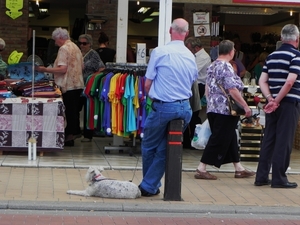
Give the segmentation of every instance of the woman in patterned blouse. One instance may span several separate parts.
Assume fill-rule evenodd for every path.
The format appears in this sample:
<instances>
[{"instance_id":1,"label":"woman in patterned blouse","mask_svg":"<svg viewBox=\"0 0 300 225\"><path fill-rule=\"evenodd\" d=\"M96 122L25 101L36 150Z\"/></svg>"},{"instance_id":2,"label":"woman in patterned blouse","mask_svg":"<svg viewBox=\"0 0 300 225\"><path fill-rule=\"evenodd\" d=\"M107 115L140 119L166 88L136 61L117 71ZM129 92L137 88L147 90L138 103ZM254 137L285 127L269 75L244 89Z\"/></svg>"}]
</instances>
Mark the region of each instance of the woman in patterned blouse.
<instances>
[{"instance_id":1,"label":"woman in patterned blouse","mask_svg":"<svg viewBox=\"0 0 300 225\"><path fill-rule=\"evenodd\" d=\"M229 109L227 98L220 88L220 86L239 103L243 106L247 117L251 116L251 110L243 98L241 92L244 87L240 77L235 72L230 62L235 55L234 42L227 40L225 40L219 43L219 56L207 69L206 89L207 107L207 116L212 133L204 150L201 160L194 177L197 179L205 179L216 180L217 177L209 173L206 169L207 164L219 168L226 163L233 163L235 170L234 178L245 178L255 175L255 173L247 170L241 165L240 161L236 130L239 117L237 116L232 116Z\"/></svg>"}]
</instances>

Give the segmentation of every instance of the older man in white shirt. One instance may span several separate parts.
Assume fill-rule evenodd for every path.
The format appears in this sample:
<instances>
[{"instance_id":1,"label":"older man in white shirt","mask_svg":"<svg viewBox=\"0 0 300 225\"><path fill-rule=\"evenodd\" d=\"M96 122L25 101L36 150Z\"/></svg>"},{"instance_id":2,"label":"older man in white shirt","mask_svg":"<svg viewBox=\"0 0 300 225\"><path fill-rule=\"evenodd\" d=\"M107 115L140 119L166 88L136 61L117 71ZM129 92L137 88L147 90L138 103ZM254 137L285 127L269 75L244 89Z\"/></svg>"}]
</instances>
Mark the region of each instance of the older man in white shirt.
<instances>
[{"instance_id":1,"label":"older man in white shirt","mask_svg":"<svg viewBox=\"0 0 300 225\"><path fill-rule=\"evenodd\" d=\"M198 70L198 77L197 79L200 97L201 98L202 98L205 92L206 75L206 71L208 67L211 63L211 58L209 54L207 53L203 47L200 39L195 37L190 37L185 40L185 44L188 49L194 54L196 58L196 62Z\"/></svg>"}]
</instances>

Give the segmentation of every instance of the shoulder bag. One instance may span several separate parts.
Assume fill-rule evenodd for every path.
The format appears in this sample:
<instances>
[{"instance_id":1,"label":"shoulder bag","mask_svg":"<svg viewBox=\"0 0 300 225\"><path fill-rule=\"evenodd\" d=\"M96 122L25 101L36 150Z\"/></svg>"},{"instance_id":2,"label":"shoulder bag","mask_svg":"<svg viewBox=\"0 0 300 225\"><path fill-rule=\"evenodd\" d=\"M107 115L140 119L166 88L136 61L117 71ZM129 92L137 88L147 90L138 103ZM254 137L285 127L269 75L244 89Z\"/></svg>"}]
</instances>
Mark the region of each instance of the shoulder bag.
<instances>
[{"instance_id":1,"label":"shoulder bag","mask_svg":"<svg viewBox=\"0 0 300 225\"><path fill-rule=\"evenodd\" d=\"M227 98L228 100L228 104L230 111L231 115L234 116L238 116L245 115L245 111L243 107L229 95L225 92L224 88L219 84L218 85L219 87Z\"/></svg>"}]
</instances>

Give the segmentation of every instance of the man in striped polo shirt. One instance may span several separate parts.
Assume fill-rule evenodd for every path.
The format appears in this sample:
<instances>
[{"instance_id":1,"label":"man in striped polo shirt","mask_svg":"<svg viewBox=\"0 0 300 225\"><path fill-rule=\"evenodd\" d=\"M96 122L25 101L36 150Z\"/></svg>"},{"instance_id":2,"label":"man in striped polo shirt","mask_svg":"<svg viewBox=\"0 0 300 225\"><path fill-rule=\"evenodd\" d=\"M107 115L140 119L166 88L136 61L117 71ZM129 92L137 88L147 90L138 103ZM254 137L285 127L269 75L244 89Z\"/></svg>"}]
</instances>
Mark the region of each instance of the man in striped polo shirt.
<instances>
[{"instance_id":1,"label":"man in striped polo shirt","mask_svg":"<svg viewBox=\"0 0 300 225\"><path fill-rule=\"evenodd\" d=\"M300 110L300 52L298 51L299 41L299 30L297 26L292 24L286 24L281 31L281 37L282 45L267 57L259 82L260 87L263 94L266 98L268 102L263 110L266 112L266 124L263 141L260 152L260 156L256 175L255 186L269 185L273 188L297 188L297 183L288 181L286 171L289 167L290 159L294 137L299 118ZM271 166L272 168L272 181L268 177Z\"/></svg>"}]
</instances>

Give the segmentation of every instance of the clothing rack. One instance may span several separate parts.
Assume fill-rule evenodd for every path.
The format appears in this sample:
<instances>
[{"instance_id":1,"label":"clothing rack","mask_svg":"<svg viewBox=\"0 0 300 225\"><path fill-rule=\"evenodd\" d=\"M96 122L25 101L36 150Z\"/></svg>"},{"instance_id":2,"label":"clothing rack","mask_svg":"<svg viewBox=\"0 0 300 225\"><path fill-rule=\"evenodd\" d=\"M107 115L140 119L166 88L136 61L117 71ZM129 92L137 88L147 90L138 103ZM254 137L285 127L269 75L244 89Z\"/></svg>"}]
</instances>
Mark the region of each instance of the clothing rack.
<instances>
[{"instance_id":1,"label":"clothing rack","mask_svg":"<svg viewBox=\"0 0 300 225\"><path fill-rule=\"evenodd\" d=\"M129 155L132 156L133 154L133 150L137 149L136 148L136 137L133 136L131 140L125 144L124 143L124 137L119 136L114 134L113 137L113 141L112 145L110 142L109 146L104 146L105 154L109 154L110 152L110 150L119 150L119 152L123 152L125 150L129 150ZM147 64L131 63L121 63L111 62L107 62L106 65L106 69L118 69L127 70L125 69L137 71L141 70L145 70L147 68Z\"/></svg>"},{"instance_id":2,"label":"clothing rack","mask_svg":"<svg viewBox=\"0 0 300 225\"><path fill-rule=\"evenodd\" d=\"M142 67L147 67L147 64L131 63L121 63L111 62L107 62L106 64L106 68L108 69L112 69L116 67L122 67L126 69L127 68L131 68L131 67L135 68Z\"/></svg>"},{"instance_id":3,"label":"clothing rack","mask_svg":"<svg viewBox=\"0 0 300 225\"><path fill-rule=\"evenodd\" d=\"M145 70L147 68L147 64L131 63L119 63L111 62L107 62L106 65L106 69L114 69L131 70L137 71L141 70Z\"/></svg>"}]
</instances>

